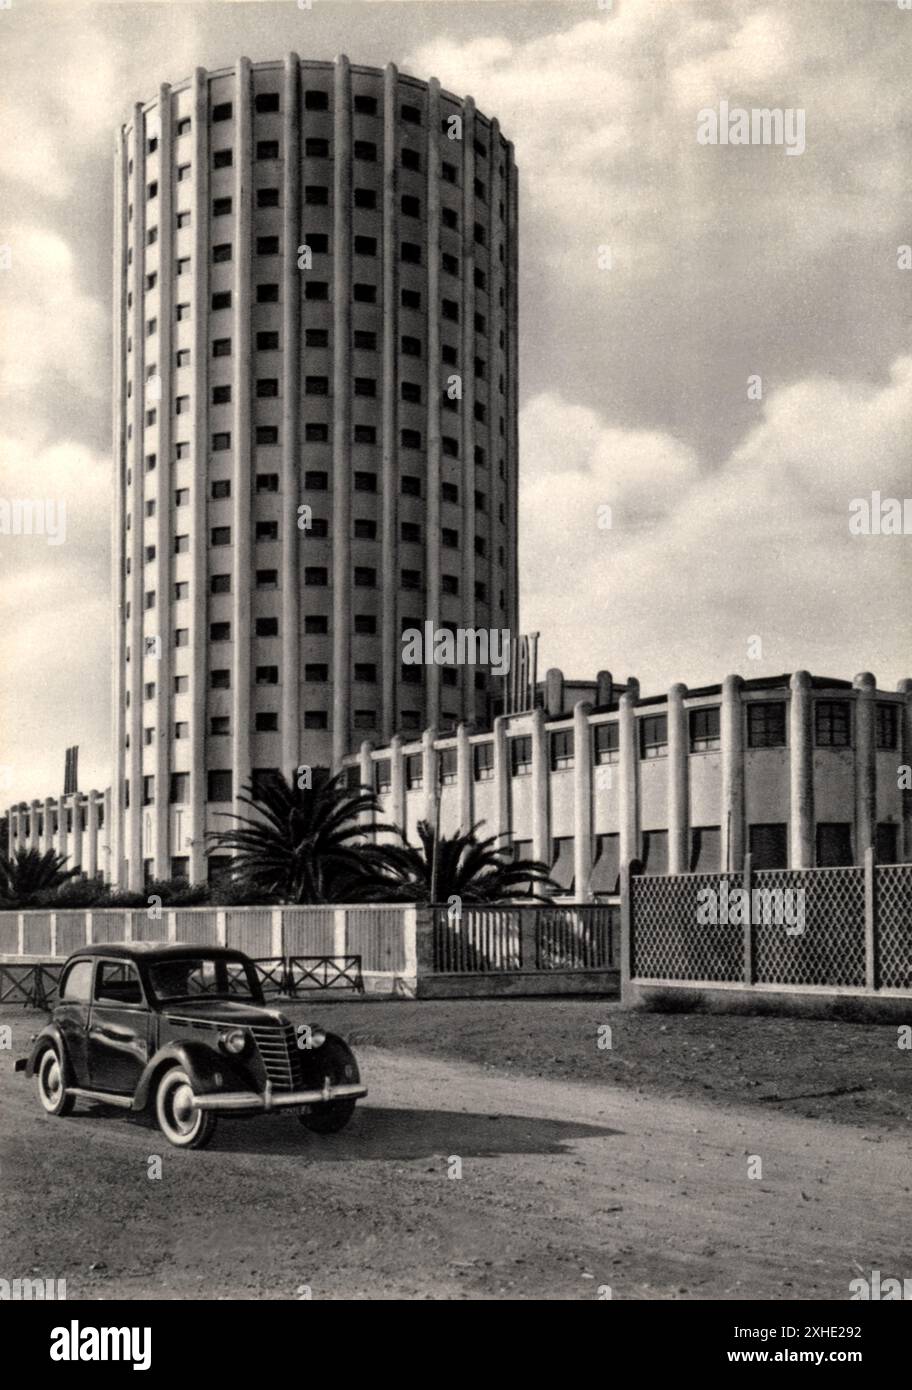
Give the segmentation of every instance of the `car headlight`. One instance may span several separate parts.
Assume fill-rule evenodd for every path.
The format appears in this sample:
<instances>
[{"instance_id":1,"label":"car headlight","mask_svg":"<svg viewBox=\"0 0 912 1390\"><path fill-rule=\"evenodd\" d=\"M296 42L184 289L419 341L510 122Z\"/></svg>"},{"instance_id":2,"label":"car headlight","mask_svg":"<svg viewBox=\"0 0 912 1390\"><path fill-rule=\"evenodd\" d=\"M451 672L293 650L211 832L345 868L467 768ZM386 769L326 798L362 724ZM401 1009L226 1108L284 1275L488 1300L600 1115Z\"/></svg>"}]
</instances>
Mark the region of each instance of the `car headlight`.
<instances>
[{"instance_id":1,"label":"car headlight","mask_svg":"<svg viewBox=\"0 0 912 1390\"><path fill-rule=\"evenodd\" d=\"M226 1052L236 1055L244 1051L247 1044L247 1035L243 1029L232 1029L220 1034L220 1044Z\"/></svg>"},{"instance_id":2,"label":"car headlight","mask_svg":"<svg viewBox=\"0 0 912 1390\"><path fill-rule=\"evenodd\" d=\"M310 1031L310 1046L313 1048L320 1047L325 1044L327 1035L323 1029L319 1027L312 1027Z\"/></svg>"}]
</instances>

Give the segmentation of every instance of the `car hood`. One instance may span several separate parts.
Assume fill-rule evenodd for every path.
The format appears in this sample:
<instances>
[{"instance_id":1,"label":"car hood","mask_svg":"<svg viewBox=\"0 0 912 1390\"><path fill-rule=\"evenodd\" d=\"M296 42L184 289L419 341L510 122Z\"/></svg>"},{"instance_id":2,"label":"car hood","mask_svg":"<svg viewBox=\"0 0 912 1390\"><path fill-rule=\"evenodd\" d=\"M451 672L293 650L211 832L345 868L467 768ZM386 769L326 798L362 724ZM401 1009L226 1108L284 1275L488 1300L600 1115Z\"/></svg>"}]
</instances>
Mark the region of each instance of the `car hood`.
<instances>
[{"instance_id":1,"label":"car hood","mask_svg":"<svg viewBox=\"0 0 912 1390\"><path fill-rule=\"evenodd\" d=\"M197 1020L217 1025L222 1024L229 1026L289 1026L290 1021L278 1010L241 1001L209 1000L202 998L161 1005L162 1014L175 1019L190 1021Z\"/></svg>"}]
</instances>

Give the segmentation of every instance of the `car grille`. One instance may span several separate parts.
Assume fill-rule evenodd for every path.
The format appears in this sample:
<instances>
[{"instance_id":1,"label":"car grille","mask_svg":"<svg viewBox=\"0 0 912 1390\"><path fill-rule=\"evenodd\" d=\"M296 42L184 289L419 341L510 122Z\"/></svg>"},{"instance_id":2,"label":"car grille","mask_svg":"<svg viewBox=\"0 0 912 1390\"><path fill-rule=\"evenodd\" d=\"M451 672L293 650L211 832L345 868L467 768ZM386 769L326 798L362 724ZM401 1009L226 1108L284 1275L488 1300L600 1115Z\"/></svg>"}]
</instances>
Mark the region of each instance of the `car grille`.
<instances>
[{"instance_id":1,"label":"car grille","mask_svg":"<svg viewBox=\"0 0 912 1390\"><path fill-rule=\"evenodd\" d=\"M303 1078L300 1051L297 1045L295 1030L291 1024L273 1026L255 1026L250 1029L263 1062L268 1079L275 1090L288 1091L303 1088Z\"/></svg>"}]
</instances>

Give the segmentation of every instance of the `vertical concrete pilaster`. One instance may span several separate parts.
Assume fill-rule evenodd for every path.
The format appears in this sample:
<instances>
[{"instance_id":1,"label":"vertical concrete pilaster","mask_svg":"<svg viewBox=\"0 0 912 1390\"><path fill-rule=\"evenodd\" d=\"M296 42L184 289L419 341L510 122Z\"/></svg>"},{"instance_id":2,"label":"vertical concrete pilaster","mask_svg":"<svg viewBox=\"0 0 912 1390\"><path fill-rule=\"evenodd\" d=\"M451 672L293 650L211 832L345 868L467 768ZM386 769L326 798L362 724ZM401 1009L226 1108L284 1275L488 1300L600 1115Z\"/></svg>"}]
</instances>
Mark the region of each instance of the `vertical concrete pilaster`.
<instances>
[{"instance_id":1,"label":"vertical concrete pilaster","mask_svg":"<svg viewBox=\"0 0 912 1390\"><path fill-rule=\"evenodd\" d=\"M745 846L745 801L744 778L745 769L742 702L743 679L738 675L729 675L723 680L720 725L721 757L721 791L720 824L722 849L721 860L723 871L737 872L742 869Z\"/></svg>"},{"instance_id":2,"label":"vertical concrete pilaster","mask_svg":"<svg viewBox=\"0 0 912 1390\"><path fill-rule=\"evenodd\" d=\"M622 868L639 857L640 850L639 823L639 753L637 733L636 707L639 696L638 691L626 690L619 702L619 841L620 861Z\"/></svg>"},{"instance_id":3,"label":"vertical concrete pilaster","mask_svg":"<svg viewBox=\"0 0 912 1390\"><path fill-rule=\"evenodd\" d=\"M875 711L876 679L871 673L865 672L854 676L853 685L856 692L854 741L855 793L854 819L855 825L855 863L864 864L866 851L875 845L876 821L876 742Z\"/></svg>"},{"instance_id":4,"label":"vertical concrete pilaster","mask_svg":"<svg viewBox=\"0 0 912 1390\"><path fill-rule=\"evenodd\" d=\"M252 81L250 60L239 57L236 67L235 90L236 129L235 134L233 301L235 306L234 327L232 401L232 446L234 461L231 502L233 559L232 608L232 645L233 649L231 730L233 814L242 816L246 810L240 799L251 779L251 658L252 638L251 603L253 506L252 475L252 330L251 326L252 208ZM196 636L208 646L208 632L204 629Z\"/></svg>"},{"instance_id":5,"label":"vertical concrete pilaster","mask_svg":"<svg viewBox=\"0 0 912 1390\"><path fill-rule=\"evenodd\" d=\"M811 677L806 670L793 673L790 681L791 695L789 730L790 740L789 759L790 813L790 868L813 867L815 859L814 821L813 750L813 706Z\"/></svg>"},{"instance_id":6,"label":"vertical concrete pilaster","mask_svg":"<svg viewBox=\"0 0 912 1390\"><path fill-rule=\"evenodd\" d=\"M473 781L472 748L469 741L470 725L462 721L457 727L457 777L459 808L459 829L464 833L468 833L472 826L473 808Z\"/></svg>"},{"instance_id":7,"label":"vertical concrete pilaster","mask_svg":"<svg viewBox=\"0 0 912 1390\"><path fill-rule=\"evenodd\" d=\"M352 254L352 117L351 73L348 58L340 54L335 61L334 81L333 296L333 412L332 457L333 498L332 543L333 590L332 595L332 769L337 771L348 749L351 697L351 614L353 581L351 557L352 493L351 460L351 393L352 313L351 282Z\"/></svg>"},{"instance_id":8,"label":"vertical concrete pilaster","mask_svg":"<svg viewBox=\"0 0 912 1390\"><path fill-rule=\"evenodd\" d=\"M550 867L552 860L549 787L550 779L550 753L544 710L537 709L533 711L531 725L532 755L532 834L533 846L532 857Z\"/></svg>"},{"instance_id":9,"label":"vertical concrete pilaster","mask_svg":"<svg viewBox=\"0 0 912 1390\"><path fill-rule=\"evenodd\" d=\"M300 64L298 54L291 51L284 60L282 111L284 146L282 208L282 378L280 483L282 496L280 515L280 585L282 596L280 725L281 769L287 778L301 762L300 729L300 667L299 536L297 507L299 502L301 339L301 275L297 266L297 245L301 229L300 206L301 171L300 148Z\"/></svg>"},{"instance_id":10,"label":"vertical concrete pilaster","mask_svg":"<svg viewBox=\"0 0 912 1390\"><path fill-rule=\"evenodd\" d=\"M689 747L688 714L683 703L688 691L686 685L677 682L669 690L667 700L668 747L667 776L668 872L672 874L687 873L689 866Z\"/></svg>"},{"instance_id":11,"label":"vertical concrete pilaster","mask_svg":"<svg viewBox=\"0 0 912 1390\"><path fill-rule=\"evenodd\" d=\"M589 720L592 710L592 704L581 700L574 706L574 762L573 783L574 805L574 897L579 903L590 900L590 882L592 867L592 792L593 777L592 748Z\"/></svg>"},{"instance_id":12,"label":"vertical concrete pilaster","mask_svg":"<svg viewBox=\"0 0 912 1390\"><path fill-rule=\"evenodd\" d=\"M904 678L897 684L897 692L905 696L904 704L900 711L900 735L899 744L900 764L905 770L904 779L908 780L912 766L912 678ZM904 861L912 861L912 787L901 791L902 827L899 849L900 858ZM897 768L897 781L899 782L900 768Z\"/></svg>"}]
</instances>

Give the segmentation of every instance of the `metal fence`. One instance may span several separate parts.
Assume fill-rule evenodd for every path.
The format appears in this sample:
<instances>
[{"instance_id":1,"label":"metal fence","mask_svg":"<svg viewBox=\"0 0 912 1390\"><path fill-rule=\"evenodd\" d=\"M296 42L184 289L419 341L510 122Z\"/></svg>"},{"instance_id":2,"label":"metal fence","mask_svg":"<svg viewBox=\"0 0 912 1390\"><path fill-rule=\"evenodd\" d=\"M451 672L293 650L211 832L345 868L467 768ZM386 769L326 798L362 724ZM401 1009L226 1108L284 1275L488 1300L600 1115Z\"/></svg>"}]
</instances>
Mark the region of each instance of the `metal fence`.
<instances>
[{"instance_id":1,"label":"metal fence","mask_svg":"<svg viewBox=\"0 0 912 1390\"><path fill-rule=\"evenodd\" d=\"M297 998L316 990L350 990L364 994L364 984L360 956L353 955L344 957L320 956L270 957L252 960L265 998ZM42 963L19 964L0 962L0 1004L17 1004L37 1008L50 1008L56 1001L60 977L64 968L63 963L50 964Z\"/></svg>"},{"instance_id":2,"label":"metal fence","mask_svg":"<svg viewBox=\"0 0 912 1390\"><path fill-rule=\"evenodd\" d=\"M415 975L415 908L407 906L328 905L324 906L160 908L157 912L145 908L88 910L0 912L0 958L31 957L41 961L61 959L88 943L173 942L201 945L226 945L243 951L252 958L359 957L364 974L382 976Z\"/></svg>"},{"instance_id":3,"label":"metal fence","mask_svg":"<svg viewBox=\"0 0 912 1390\"><path fill-rule=\"evenodd\" d=\"M601 970L616 968L618 960L619 909L612 905L575 905L564 907L536 906L464 907L458 914L442 908L432 909L433 965L434 972L459 974L522 971Z\"/></svg>"},{"instance_id":4,"label":"metal fence","mask_svg":"<svg viewBox=\"0 0 912 1390\"><path fill-rule=\"evenodd\" d=\"M870 992L912 992L912 864L876 865L870 850L863 866L751 871L749 860L743 873L654 876L624 873L624 896L629 918L629 978L632 983L695 984ZM730 900L733 890L746 889L745 909L716 914L718 921L707 920L705 888L713 890L719 902Z\"/></svg>"}]
</instances>

